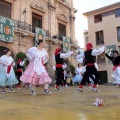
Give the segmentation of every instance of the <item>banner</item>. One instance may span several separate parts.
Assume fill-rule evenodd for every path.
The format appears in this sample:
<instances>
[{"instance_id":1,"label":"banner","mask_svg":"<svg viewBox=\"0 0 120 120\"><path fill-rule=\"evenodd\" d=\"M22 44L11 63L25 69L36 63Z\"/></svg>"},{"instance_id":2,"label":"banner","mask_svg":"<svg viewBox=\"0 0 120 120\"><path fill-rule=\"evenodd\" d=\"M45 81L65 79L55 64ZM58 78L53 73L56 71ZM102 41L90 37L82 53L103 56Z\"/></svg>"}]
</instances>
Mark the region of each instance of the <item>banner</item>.
<instances>
[{"instance_id":1,"label":"banner","mask_svg":"<svg viewBox=\"0 0 120 120\"><path fill-rule=\"evenodd\" d=\"M70 50L70 38L63 36L62 35L63 45L63 52L69 52Z\"/></svg>"},{"instance_id":2,"label":"banner","mask_svg":"<svg viewBox=\"0 0 120 120\"><path fill-rule=\"evenodd\" d=\"M35 45L36 43L39 39L43 39L45 42L46 36L46 31L42 29L35 27L35 42L36 40Z\"/></svg>"},{"instance_id":3,"label":"banner","mask_svg":"<svg viewBox=\"0 0 120 120\"><path fill-rule=\"evenodd\" d=\"M107 45L106 48L106 52L109 56L113 56L113 51L116 50L116 45ZM110 62L110 60L107 61Z\"/></svg>"},{"instance_id":4,"label":"banner","mask_svg":"<svg viewBox=\"0 0 120 120\"><path fill-rule=\"evenodd\" d=\"M14 20L0 16L0 40L2 41L9 42L13 42L14 38L14 29L15 25Z\"/></svg>"}]
</instances>

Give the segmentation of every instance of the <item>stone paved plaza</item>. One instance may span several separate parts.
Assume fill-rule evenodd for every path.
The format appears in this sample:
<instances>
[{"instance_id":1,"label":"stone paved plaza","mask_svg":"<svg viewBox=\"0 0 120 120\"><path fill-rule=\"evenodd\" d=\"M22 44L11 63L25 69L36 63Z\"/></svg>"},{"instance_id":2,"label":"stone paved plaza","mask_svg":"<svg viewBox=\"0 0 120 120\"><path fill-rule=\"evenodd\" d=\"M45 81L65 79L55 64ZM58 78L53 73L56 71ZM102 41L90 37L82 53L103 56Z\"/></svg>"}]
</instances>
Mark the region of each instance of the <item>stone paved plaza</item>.
<instances>
[{"instance_id":1,"label":"stone paved plaza","mask_svg":"<svg viewBox=\"0 0 120 120\"><path fill-rule=\"evenodd\" d=\"M6 93L4 94L0 94L0 120L120 120L120 89L116 86L98 86L98 88L100 92L98 93L94 93L90 90L85 87L84 88L84 92L82 93L77 90L77 86L71 86L67 89L63 87L61 92L57 91L54 90L54 87L49 87L52 92L52 94L47 95L43 93L43 88L41 87L37 87L37 95L35 96L30 95L30 90L26 90L25 88L19 90L15 88L16 92L14 93L8 93L7 90L9 89L6 89ZM105 105L101 107L92 106L92 103L94 103L97 97L104 99L105 103Z\"/></svg>"}]
</instances>

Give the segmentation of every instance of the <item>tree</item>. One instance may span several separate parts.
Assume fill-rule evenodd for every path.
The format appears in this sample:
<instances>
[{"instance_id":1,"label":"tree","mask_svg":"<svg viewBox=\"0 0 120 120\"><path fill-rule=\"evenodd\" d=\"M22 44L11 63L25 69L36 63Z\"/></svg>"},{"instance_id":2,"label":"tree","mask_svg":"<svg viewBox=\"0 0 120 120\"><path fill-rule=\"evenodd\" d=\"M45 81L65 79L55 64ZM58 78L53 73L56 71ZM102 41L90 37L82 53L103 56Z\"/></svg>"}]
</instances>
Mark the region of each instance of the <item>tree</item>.
<instances>
[{"instance_id":1,"label":"tree","mask_svg":"<svg viewBox=\"0 0 120 120\"><path fill-rule=\"evenodd\" d=\"M72 65L70 65L69 68L73 76L75 75L75 67Z\"/></svg>"},{"instance_id":2,"label":"tree","mask_svg":"<svg viewBox=\"0 0 120 120\"><path fill-rule=\"evenodd\" d=\"M15 60L17 63L18 59L24 60L26 58L26 54L22 52L20 52L16 54L16 59Z\"/></svg>"},{"instance_id":3,"label":"tree","mask_svg":"<svg viewBox=\"0 0 120 120\"><path fill-rule=\"evenodd\" d=\"M17 63L17 62L20 58L22 61L25 60L26 56L26 54L22 52L20 52L16 54L15 62ZM25 63L24 67L23 65L23 71L25 69L28 64L28 60L26 60Z\"/></svg>"}]
</instances>

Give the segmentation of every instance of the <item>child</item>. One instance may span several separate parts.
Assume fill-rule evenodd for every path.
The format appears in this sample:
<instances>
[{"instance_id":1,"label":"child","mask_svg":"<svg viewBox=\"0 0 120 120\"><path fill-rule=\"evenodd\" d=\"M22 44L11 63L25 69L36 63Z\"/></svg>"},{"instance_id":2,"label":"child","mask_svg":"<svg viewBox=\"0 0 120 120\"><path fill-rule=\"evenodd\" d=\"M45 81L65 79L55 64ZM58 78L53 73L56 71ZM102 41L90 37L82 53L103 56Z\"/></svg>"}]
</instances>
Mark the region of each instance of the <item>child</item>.
<instances>
[{"instance_id":1,"label":"child","mask_svg":"<svg viewBox=\"0 0 120 120\"><path fill-rule=\"evenodd\" d=\"M67 74L67 81L66 81L68 85L69 87L71 82L72 76L71 71L68 71Z\"/></svg>"}]
</instances>

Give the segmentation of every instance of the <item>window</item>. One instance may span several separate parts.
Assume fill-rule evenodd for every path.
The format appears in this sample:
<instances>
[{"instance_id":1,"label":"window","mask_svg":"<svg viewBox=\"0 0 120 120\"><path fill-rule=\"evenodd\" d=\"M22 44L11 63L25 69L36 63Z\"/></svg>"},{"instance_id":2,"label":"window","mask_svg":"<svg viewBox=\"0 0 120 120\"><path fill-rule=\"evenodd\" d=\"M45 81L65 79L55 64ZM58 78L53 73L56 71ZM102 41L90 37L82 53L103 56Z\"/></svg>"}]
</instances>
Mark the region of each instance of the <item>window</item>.
<instances>
[{"instance_id":1,"label":"window","mask_svg":"<svg viewBox=\"0 0 120 120\"><path fill-rule=\"evenodd\" d=\"M118 46L118 51L120 55L120 46Z\"/></svg>"},{"instance_id":2,"label":"window","mask_svg":"<svg viewBox=\"0 0 120 120\"><path fill-rule=\"evenodd\" d=\"M115 15L116 17L120 17L120 8L119 8L115 10Z\"/></svg>"},{"instance_id":3,"label":"window","mask_svg":"<svg viewBox=\"0 0 120 120\"><path fill-rule=\"evenodd\" d=\"M11 18L12 4L4 1L2 0L0 0L0 15L6 17Z\"/></svg>"},{"instance_id":4,"label":"window","mask_svg":"<svg viewBox=\"0 0 120 120\"><path fill-rule=\"evenodd\" d=\"M42 16L39 15L35 13L32 13L32 25L39 28L42 28Z\"/></svg>"},{"instance_id":5,"label":"window","mask_svg":"<svg viewBox=\"0 0 120 120\"><path fill-rule=\"evenodd\" d=\"M96 35L96 45L99 45L104 44L104 40L103 31L99 31L95 33Z\"/></svg>"},{"instance_id":6,"label":"window","mask_svg":"<svg viewBox=\"0 0 120 120\"><path fill-rule=\"evenodd\" d=\"M117 32L118 40L120 43L120 27L117 27Z\"/></svg>"},{"instance_id":7,"label":"window","mask_svg":"<svg viewBox=\"0 0 120 120\"><path fill-rule=\"evenodd\" d=\"M59 36L66 36L66 26L62 24L59 23L58 27L59 26L58 30L59 28Z\"/></svg>"},{"instance_id":8,"label":"window","mask_svg":"<svg viewBox=\"0 0 120 120\"><path fill-rule=\"evenodd\" d=\"M108 16L109 14L110 13L106 12L102 14L102 17Z\"/></svg>"},{"instance_id":9,"label":"window","mask_svg":"<svg viewBox=\"0 0 120 120\"><path fill-rule=\"evenodd\" d=\"M115 12L116 11L113 10L109 11L109 15L115 14Z\"/></svg>"},{"instance_id":10,"label":"window","mask_svg":"<svg viewBox=\"0 0 120 120\"><path fill-rule=\"evenodd\" d=\"M100 15L95 15L94 17L94 21L95 23L98 22L102 21L102 14L98 14Z\"/></svg>"},{"instance_id":11,"label":"window","mask_svg":"<svg viewBox=\"0 0 120 120\"><path fill-rule=\"evenodd\" d=\"M102 17L108 16L114 14L115 14L114 10L113 10L106 12L102 14Z\"/></svg>"}]
</instances>

